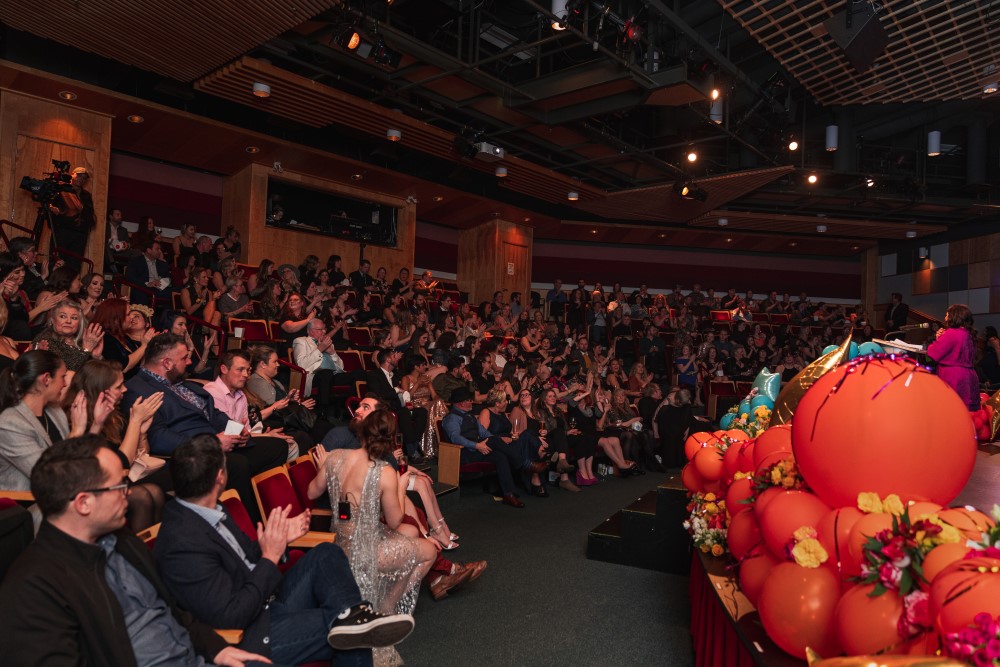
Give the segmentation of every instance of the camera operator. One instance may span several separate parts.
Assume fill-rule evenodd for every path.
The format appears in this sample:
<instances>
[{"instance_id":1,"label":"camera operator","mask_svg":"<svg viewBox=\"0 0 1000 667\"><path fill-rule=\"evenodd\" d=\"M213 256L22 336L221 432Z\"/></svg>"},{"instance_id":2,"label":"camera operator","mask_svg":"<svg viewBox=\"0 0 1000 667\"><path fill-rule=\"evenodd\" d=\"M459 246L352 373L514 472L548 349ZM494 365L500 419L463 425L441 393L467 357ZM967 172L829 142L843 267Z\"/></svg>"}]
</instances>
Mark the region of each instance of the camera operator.
<instances>
[{"instance_id":1,"label":"camera operator","mask_svg":"<svg viewBox=\"0 0 1000 667\"><path fill-rule=\"evenodd\" d=\"M89 231L96 225L95 214L92 195L85 189L90 180L89 171L84 167L76 167L72 172L70 184L81 205L79 210L73 210L57 201L52 204L52 222L55 246L82 255L86 254ZM79 260L68 256L63 258L69 266L79 269Z\"/></svg>"}]
</instances>

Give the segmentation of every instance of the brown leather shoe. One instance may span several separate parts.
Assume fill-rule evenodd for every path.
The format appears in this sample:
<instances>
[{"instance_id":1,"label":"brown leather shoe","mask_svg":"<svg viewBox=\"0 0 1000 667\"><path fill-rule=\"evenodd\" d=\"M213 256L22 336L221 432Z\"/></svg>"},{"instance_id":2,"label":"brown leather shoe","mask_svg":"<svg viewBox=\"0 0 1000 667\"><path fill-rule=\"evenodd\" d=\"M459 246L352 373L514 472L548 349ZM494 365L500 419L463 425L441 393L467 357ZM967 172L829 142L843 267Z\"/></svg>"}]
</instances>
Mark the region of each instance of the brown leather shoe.
<instances>
[{"instance_id":1,"label":"brown leather shoe","mask_svg":"<svg viewBox=\"0 0 1000 667\"><path fill-rule=\"evenodd\" d=\"M430 591L434 599L438 601L446 597L450 591L456 588L467 581L472 576L472 570L469 568L458 569L457 566L454 574L440 576L430 584Z\"/></svg>"},{"instance_id":2,"label":"brown leather shoe","mask_svg":"<svg viewBox=\"0 0 1000 667\"><path fill-rule=\"evenodd\" d=\"M542 461L532 462L528 467L529 472L532 474L539 474L547 470L550 464L548 461L544 460Z\"/></svg>"},{"instance_id":3,"label":"brown leather shoe","mask_svg":"<svg viewBox=\"0 0 1000 667\"><path fill-rule=\"evenodd\" d=\"M568 491L574 492L578 492L581 490L578 486L568 479L558 481L558 485L562 488Z\"/></svg>"},{"instance_id":4,"label":"brown leather shoe","mask_svg":"<svg viewBox=\"0 0 1000 667\"><path fill-rule=\"evenodd\" d=\"M503 496L502 503L516 508L522 508L526 505L514 494L508 494Z\"/></svg>"},{"instance_id":5,"label":"brown leather shoe","mask_svg":"<svg viewBox=\"0 0 1000 667\"><path fill-rule=\"evenodd\" d=\"M476 561L464 564L454 563L455 567L455 573L458 573L462 571L470 571L469 582L471 583L479 578L488 565L487 561L483 560L481 561Z\"/></svg>"},{"instance_id":6,"label":"brown leather shoe","mask_svg":"<svg viewBox=\"0 0 1000 667\"><path fill-rule=\"evenodd\" d=\"M571 464L565 459L560 458L557 463L556 468L557 472L561 474L570 472L575 470L575 466Z\"/></svg>"}]
</instances>

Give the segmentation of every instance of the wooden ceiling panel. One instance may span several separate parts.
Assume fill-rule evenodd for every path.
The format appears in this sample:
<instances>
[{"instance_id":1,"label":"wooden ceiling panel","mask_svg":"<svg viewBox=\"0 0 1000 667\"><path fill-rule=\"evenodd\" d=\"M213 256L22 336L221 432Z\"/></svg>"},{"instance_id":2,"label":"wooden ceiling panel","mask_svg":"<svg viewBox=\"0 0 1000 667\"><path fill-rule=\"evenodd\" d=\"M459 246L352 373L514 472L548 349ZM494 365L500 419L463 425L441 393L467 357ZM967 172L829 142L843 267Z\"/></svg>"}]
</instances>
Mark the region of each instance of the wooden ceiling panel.
<instances>
[{"instance_id":1,"label":"wooden ceiling panel","mask_svg":"<svg viewBox=\"0 0 1000 667\"><path fill-rule=\"evenodd\" d=\"M958 0L946 2L914 2L910 0L884 0L876 5L880 8L876 16L890 39L887 47L868 71L859 74L822 24L845 8L842 0L805 0L791 4L785 0L719 0L720 4L821 103L826 105L843 104L932 101L971 99L982 96L982 80L985 67L1000 64L1000 31L996 27L996 17L988 21L991 3L978 0ZM856 3L855 23L862 23L865 3Z\"/></svg>"},{"instance_id":2,"label":"wooden ceiling panel","mask_svg":"<svg viewBox=\"0 0 1000 667\"><path fill-rule=\"evenodd\" d=\"M293 2L275 2L271 0L200 0L195 4L170 0L103 0L96 2L55 0L44 2L0 2L0 21L11 27L114 60L183 81L191 81L338 4L341 0L297 0Z\"/></svg>"}]
</instances>

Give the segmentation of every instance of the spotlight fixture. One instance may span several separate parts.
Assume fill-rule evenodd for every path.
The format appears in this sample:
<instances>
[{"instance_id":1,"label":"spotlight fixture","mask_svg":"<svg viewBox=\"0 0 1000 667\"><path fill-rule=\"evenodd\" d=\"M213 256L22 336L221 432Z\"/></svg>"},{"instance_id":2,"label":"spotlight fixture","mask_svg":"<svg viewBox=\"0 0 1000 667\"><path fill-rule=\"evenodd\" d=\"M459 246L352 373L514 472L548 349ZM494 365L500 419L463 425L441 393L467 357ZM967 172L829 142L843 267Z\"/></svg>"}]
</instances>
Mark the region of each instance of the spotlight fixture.
<instances>
[{"instance_id":1,"label":"spotlight fixture","mask_svg":"<svg viewBox=\"0 0 1000 667\"><path fill-rule=\"evenodd\" d=\"M570 201L578 201L579 199L579 193L575 191L569 191L567 194L567 199Z\"/></svg>"},{"instance_id":2,"label":"spotlight fixture","mask_svg":"<svg viewBox=\"0 0 1000 667\"><path fill-rule=\"evenodd\" d=\"M728 243L732 243L733 242L733 238L729 237L728 237L724 240Z\"/></svg>"},{"instance_id":3,"label":"spotlight fixture","mask_svg":"<svg viewBox=\"0 0 1000 667\"><path fill-rule=\"evenodd\" d=\"M673 188L674 192L682 198L687 199L692 199L704 202L707 200L708 194L704 189L698 186L693 182L681 182L679 181L674 183Z\"/></svg>"},{"instance_id":4,"label":"spotlight fixture","mask_svg":"<svg viewBox=\"0 0 1000 667\"><path fill-rule=\"evenodd\" d=\"M928 259L930 256L929 248L925 247L918 247L918 255L919 259L924 260Z\"/></svg>"},{"instance_id":5,"label":"spotlight fixture","mask_svg":"<svg viewBox=\"0 0 1000 667\"><path fill-rule=\"evenodd\" d=\"M983 85L982 90L983 94L986 95L996 93L1000 85L996 77L997 69L996 65L990 64L983 68L983 75L986 79Z\"/></svg>"},{"instance_id":6,"label":"spotlight fixture","mask_svg":"<svg viewBox=\"0 0 1000 667\"><path fill-rule=\"evenodd\" d=\"M355 173L350 176L350 180L355 181L360 181L363 179L363 175L360 173Z\"/></svg>"},{"instance_id":7,"label":"spotlight fixture","mask_svg":"<svg viewBox=\"0 0 1000 667\"><path fill-rule=\"evenodd\" d=\"M271 90L269 85L264 83L256 82L252 84L252 92L253 96L264 99L265 98L269 98L271 95Z\"/></svg>"},{"instance_id":8,"label":"spotlight fixture","mask_svg":"<svg viewBox=\"0 0 1000 667\"><path fill-rule=\"evenodd\" d=\"M662 233L661 233L657 236L662 239L666 237L666 234Z\"/></svg>"},{"instance_id":9,"label":"spotlight fixture","mask_svg":"<svg viewBox=\"0 0 1000 667\"><path fill-rule=\"evenodd\" d=\"M401 60L401 54L390 48L386 45L384 41L380 38L374 50L374 54L373 59L375 63L386 65L393 68L397 68Z\"/></svg>"},{"instance_id":10,"label":"spotlight fixture","mask_svg":"<svg viewBox=\"0 0 1000 667\"><path fill-rule=\"evenodd\" d=\"M508 171L506 167L499 166L495 168L495 176L499 178L504 178L508 176Z\"/></svg>"},{"instance_id":11,"label":"spotlight fixture","mask_svg":"<svg viewBox=\"0 0 1000 667\"><path fill-rule=\"evenodd\" d=\"M724 118L723 103L722 99L716 99L711 103L709 111L709 117L711 121L717 124L721 124Z\"/></svg>"},{"instance_id":12,"label":"spotlight fixture","mask_svg":"<svg viewBox=\"0 0 1000 667\"><path fill-rule=\"evenodd\" d=\"M68 101L73 101L77 99L77 94L71 91L65 90L58 92L58 97L63 100Z\"/></svg>"},{"instance_id":13,"label":"spotlight fixture","mask_svg":"<svg viewBox=\"0 0 1000 667\"><path fill-rule=\"evenodd\" d=\"M791 139L788 144L788 150L791 151L795 151L797 150L799 146L798 142L794 139Z\"/></svg>"},{"instance_id":14,"label":"spotlight fixture","mask_svg":"<svg viewBox=\"0 0 1000 667\"><path fill-rule=\"evenodd\" d=\"M838 139L839 127L836 125L827 125L825 131L825 150L832 153L838 149Z\"/></svg>"},{"instance_id":15,"label":"spotlight fixture","mask_svg":"<svg viewBox=\"0 0 1000 667\"><path fill-rule=\"evenodd\" d=\"M432 197L432 201L437 203L443 201L444 197L439 195Z\"/></svg>"},{"instance_id":16,"label":"spotlight fixture","mask_svg":"<svg viewBox=\"0 0 1000 667\"><path fill-rule=\"evenodd\" d=\"M872 177L868 177L865 179L865 183L866 187L871 188L875 186L875 181Z\"/></svg>"},{"instance_id":17,"label":"spotlight fixture","mask_svg":"<svg viewBox=\"0 0 1000 667\"><path fill-rule=\"evenodd\" d=\"M568 12L567 5L569 0L552 0L551 10L555 18L551 23L551 29L557 31L561 31L565 30L567 26Z\"/></svg>"},{"instance_id":18,"label":"spotlight fixture","mask_svg":"<svg viewBox=\"0 0 1000 667\"><path fill-rule=\"evenodd\" d=\"M827 225L821 224L820 224L816 226L816 231L819 233L823 233L827 232L828 228Z\"/></svg>"},{"instance_id":19,"label":"spotlight fixture","mask_svg":"<svg viewBox=\"0 0 1000 667\"><path fill-rule=\"evenodd\" d=\"M128 122L135 124L140 124L144 122L144 117L140 115L136 114L132 114L127 117Z\"/></svg>"},{"instance_id":20,"label":"spotlight fixture","mask_svg":"<svg viewBox=\"0 0 1000 667\"><path fill-rule=\"evenodd\" d=\"M712 100L717 100L719 99L721 94L719 89L714 87L711 91L710 95Z\"/></svg>"},{"instance_id":21,"label":"spotlight fixture","mask_svg":"<svg viewBox=\"0 0 1000 667\"><path fill-rule=\"evenodd\" d=\"M934 130L927 133L927 156L939 156L941 152L941 131Z\"/></svg>"},{"instance_id":22,"label":"spotlight fixture","mask_svg":"<svg viewBox=\"0 0 1000 667\"><path fill-rule=\"evenodd\" d=\"M988 83L984 85L982 90L984 95L992 94L997 92L998 88L1000 88L1000 82L994 81Z\"/></svg>"},{"instance_id":23,"label":"spotlight fixture","mask_svg":"<svg viewBox=\"0 0 1000 667\"><path fill-rule=\"evenodd\" d=\"M340 46L349 51L355 51L361 45L361 35L357 30L349 29L342 34L336 41Z\"/></svg>"},{"instance_id":24,"label":"spotlight fixture","mask_svg":"<svg viewBox=\"0 0 1000 667\"><path fill-rule=\"evenodd\" d=\"M818 177L817 175L813 173L814 174L809 174L807 178L807 182L810 184L816 184L818 181Z\"/></svg>"},{"instance_id":25,"label":"spotlight fixture","mask_svg":"<svg viewBox=\"0 0 1000 667\"><path fill-rule=\"evenodd\" d=\"M523 222L527 223L531 221L531 217L526 216L524 217L523 218Z\"/></svg>"},{"instance_id":26,"label":"spotlight fixture","mask_svg":"<svg viewBox=\"0 0 1000 667\"><path fill-rule=\"evenodd\" d=\"M905 235L908 239L916 238L918 233L914 230L908 230Z\"/></svg>"},{"instance_id":27,"label":"spotlight fixture","mask_svg":"<svg viewBox=\"0 0 1000 667\"><path fill-rule=\"evenodd\" d=\"M692 149L687 154L687 160L692 163L696 161L698 157L697 153Z\"/></svg>"},{"instance_id":28,"label":"spotlight fixture","mask_svg":"<svg viewBox=\"0 0 1000 667\"><path fill-rule=\"evenodd\" d=\"M591 233L596 235L597 234L597 230L592 228Z\"/></svg>"},{"instance_id":29,"label":"spotlight fixture","mask_svg":"<svg viewBox=\"0 0 1000 667\"><path fill-rule=\"evenodd\" d=\"M718 226L722 227L726 226L730 223L729 222L727 218L719 218L717 222Z\"/></svg>"},{"instance_id":30,"label":"spotlight fixture","mask_svg":"<svg viewBox=\"0 0 1000 667\"><path fill-rule=\"evenodd\" d=\"M244 151L250 154L256 154L260 152L260 148L256 146L247 146Z\"/></svg>"},{"instance_id":31,"label":"spotlight fixture","mask_svg":"<svg viewBox=\"0 0 1000 667\"><path fill-rule=\"evenodd\" d=\"M396 142L400 141L402 137L402 133L401 130L395 129L388 129L386 132L386 137L389 141Z\"/></svg>"}]
</instances>

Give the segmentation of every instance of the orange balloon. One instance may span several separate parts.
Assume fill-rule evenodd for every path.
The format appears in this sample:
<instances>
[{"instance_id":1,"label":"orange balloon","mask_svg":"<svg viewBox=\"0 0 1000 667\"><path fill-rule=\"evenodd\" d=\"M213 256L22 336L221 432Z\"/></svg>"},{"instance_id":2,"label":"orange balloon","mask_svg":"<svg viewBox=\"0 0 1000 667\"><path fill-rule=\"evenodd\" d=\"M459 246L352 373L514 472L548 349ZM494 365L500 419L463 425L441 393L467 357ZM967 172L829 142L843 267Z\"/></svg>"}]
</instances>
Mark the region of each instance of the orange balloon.
<instances>
[{"instance_id":1,"label":"orange balloon","mask_svg":"<svg viewBox=\"0 0 1000 667\"><path fill-rule=\"evenodd\" d=\"M850 556L848 547L850 532L855 523L865 515L855 507L834 508L821 518L817 525L818 539L827 552L829 559L824 565L834 571L841 580L860 574L860 564Z\"/></svg>"},{"instance_id":2,"label":"orange balloon","mask_svg":"<svg viewBox=\"0 0 1000 667\"><path fill-rule=\"evenodd\" d=\"M700 449L696 454L692 462L698 472L700 477L707 482L714 481L718 481L722 478L724 471L722 454L715 447L711 446Z\"/></svg>"},{"instance_id":3,"label":"orange balloon","mask_svg":"<svg viewBox=\"0 0 1000 667\"><path fill-rule=\"evenodd\" d=\"M835 634L840 645L847 655L873 654L892 648L889 652L895 653L903 650L903 642L897 631L897 623L903 611L902 601L895 591L890 590L876 597L868 597L875 586L868 584L857 586L845 592L836 608L834 626Z\"/></svg>"},{"instance_id":4,"label":"orange balloon","mask_svg":"<svg viewBox=\"0 0 1000 667\"><path fill-rule=\"evenodd\" d=\"M739 513L732 517L727 533L727 541L730 551L734 558L740 560L749 553L752 548L762 544L760 530L753 511Z\"/></svg>"},{"instance_id":5,"label":"orange balloon","mask_svg":"<svg viewBox=\"0 0 1000 667\"><path fill-rule=\"evenodd\" d=\"M681 481L685 488L692 493L703 492L703 481L692 463L685 465L681 472Z\"/></svg>"},{"instance_id":6,"label":"orange balloon","mask_svg":"<svg viewBox=\"0 0 1000 667\"><path fill-rule=\"evenodd\" d=\"M825 514L831 509L817 497L806 491L797 490L793 491L783 491L775 496L767 505L764 511L757 513L761 534L768 548L776 555L782 555L786 546L797 529L806 526L816 527Z\"/></svg>"},{"instance_id":7,"label":"orange balloon","mask_svg":"<svg viewBox=\"0 0 1000 667\"><path fill-rule=\"evenodd\" d=\"M726 434L726 431L721 429L713 432L712 435L717 438L720 438Z\"/></svg>"},{"instance_id":8,"label":"orange balloon","mask_svg":"<svg viewBox=\"0 0 1000 667\"><path fill-rule=\"evenodd\" d=\"M853 526L848 541L848 553L853 562L857 564L859 574L861 565L865 562L863 547L869 537L874 537L879 531L892 528L892 515L885 513L874 513L863 515Z\"/></svg>"},{"instance_id":9,"label":"orange balloon","mask_svg":"<svg viewBox=\"0 0 1000 667\"><path fill-rule=\"evenodd\" d=\"M834 656L841 652L833 632L834 618L840 596L840 583L831 571L825 568L804 568L792 562L775 565L766 580L760 594L757 606L761 621L769 637L786 652L801 659L807 646L821 655Z\"/></svg>"},{"instance_id":10,"label":"orange balloon","mask_svg":"<svg viewBox=\"0 0 1000 667\"><path fill-rule=\"evenodd\" d=\"M942 506L936 503L923 501L919 501L908 505L907 508L909 516L912 520L916 520L921 517L938 513L942 508Z\"/></svg>"},{"instance_id":11,"label":"orange balloon","mask_svg":"<svg viewBox=\"0 0 1000 667\"><path fill-rule=\"evenodd\" d=\"M777 487L771 487L756 496L754 504L755 513L759 516L764 512L767 506L776 496L784 491L784 490Z\"/></svg>"},{"instance_id":12,"label":"orange balloon","mask_svg":"<svg viewBox=\"0 0 1000 667\"><path fill-rule=\"evenodd\" d=\"M793 416L792 442L795 458L804 478L819 497L832 506L854 505L859 492L876 492L881 498L893 492L905 500L927 500L945 505L957 495L971 475L977 451L973 422L965 405L952 388L936 376L908 361L865 358L843 365L819 378L802 397ZM921 443L918 451L913 444Z\"/></svg>"},{"instance_id":13,"label":"orange balloon","mask_svg":"<svg viewBox=\"0 0 1000 667\"><path fill-rule=\"evenodd\" d=\"M754 464L754 452L756 444L756 440L749 440L739 446L738 470L741 472L754 472L756 468Z\"/></svg>"},{"instance_id":14,"label":"orange balloon","mask_svg":"<svg viewBox=\"0 0 1000 667\"><path fill-rule=\"evenodd\" d=\"M943 522L956 528L968 539L980 541L983 533L991 529L995 524L994 520L989 516L977 510L970 510L964 507L943 509L937 513L938 518Z\"/></svg>"},{"instance_id":15,"label":"orange balloon","mask_svg":"<svg viewBox=\"0 0 1000 667\"><path fill-rule=\"evenodd\" d=\"M792 452L791 431L791 425L786 424L784 425L779 425L769 428L757 437L757 444L754 450L755 465L759 466L762 461L770 454L777 452Z\"/></svg>"},{"instance_id":16,"label":"orange balloon","mask_svg":"<svg viewBox=\"0 0 1000 667\"><path fill-rule=\"evenodd\" d=\"M747 441L751 438L746 432L739 429L730 429L725 431L723 435L727 437L731 440L740 442Z\"/></svg>"},{"instance_id":17,"label":"orange balloon","mask_svg":"<svg viewBox=\"0 0 1000 667\"><path fill-rule=\"evenodd\" d=\"M717 438L714 434L702 432L698 432L690 435L686 440L684 446L684 451L688 461L692 461L695 455L699 450L716 442Z\"/></svg>"},{"instance_id":18,"label":"orange balloon","mask_svg":"<svg viewBox=\"0 0 1000 667\"><path fill-rule=\"evenodd\" d=\"M921 588L929 589L930 585L943 570L953 563L962 560L970 549L965 543L946 543L934 547L925 557L922 566L924 577L928 583L921 584Z\"/></svg>"},{"instance_id":19,"label":"orange balloon","mask_svg":"<svg viewBox=\"0 0 1000 667\"><path fill-rule=\"evenodd\" d=\"M756 607L758 603L760 593L772 569L782 562L777 558L762 544L751 549L739 566L739 581L740 589L752 604Z\"/></svg>"},{"instance_id":20,"label":"orange balloon","mask_svg":"<svg viewBox=\"0 0 1000 667\"><path fill-rule=\"evenodd\" d=\"M738 442L730 444L723 457L724 479L728 481L732 480L734 476L739 470L739 464L740 448L743 443Z\"/></svg>"},{"instance_id":21,"label":"orange balloon","mask_svg":"<svg viewBox=\"0 0 1000 667\"><path fill-rule=\"evenodd\" d=\"M973 623L976 614L986 612L992 617L1000 616L1000 559L987 557L978 557L957 561L948 566L937 575L931 585L930 602L930 612L936 628L943 634L958 631Z\"/></svg>"},{"instance_id":22,"label":"orange balloon","mask_svg":"<svg viewBox=\"0 0 1000 667\"><path fill-rule=\"evenodd\" d=\"M722 484L721 480L703 480L703 491L706 493L714 493L717 495L722 495Z\"/></svg>"},{"instance_id":23,"label":"orange balloon","mask_svg":"<svg viewBox=\"0 0 1000 667\"><path fill-rule=\"evenodd\" d=\"M742 478L733 482L729 487L726 493L726 507L730 515L733 516L747 510L752 509L753 505L750 501L753 494L752 480L749 478Z\"/></svg>"}]
</instances>

